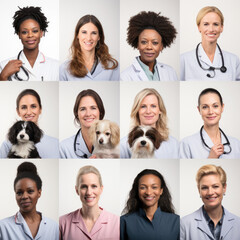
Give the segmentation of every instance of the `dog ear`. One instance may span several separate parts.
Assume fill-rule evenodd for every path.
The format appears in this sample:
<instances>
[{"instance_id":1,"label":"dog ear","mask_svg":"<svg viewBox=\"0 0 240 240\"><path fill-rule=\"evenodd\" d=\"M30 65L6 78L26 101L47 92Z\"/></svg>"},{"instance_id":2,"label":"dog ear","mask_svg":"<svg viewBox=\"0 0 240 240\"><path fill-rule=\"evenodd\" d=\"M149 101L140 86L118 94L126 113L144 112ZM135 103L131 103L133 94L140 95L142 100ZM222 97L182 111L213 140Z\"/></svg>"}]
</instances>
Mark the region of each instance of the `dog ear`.
<instances>
[{"instance_id":1,"label":"dog ear","mask_svg":"<svg viewBox=\"0 0 240 240\"><path fill-rule=\"evenodd\" d=\"M158 149L163 141L163 137L162 136L157 129L153 128L153 129L155 133L156 138L154 144L155 148Z\"/></svg>"},{"instance_id":2,"label":"dog ear","mask_svg":"<svg viewBox=\"0 0 240 240\"><path fill-rule=\"evenodd\" d=\"M91 127L90 127L88 131L90 139L90 140L92 143L93 145L95 143L96 139L96 127L99 121L97 121L93 123Z\"/></svg>"},{"instance_id":3,"label":"dog ear","mask_svg":"<svg viewBox=\"0 0 240 240\"><path fill-rule=\"evenodd\" d=\"M30 127L33 132L33 141L35 144L39 142L40 142L41 139L43 135L43 131L33 122L30 121L27 123L29 127Z\"/></svg>"},{"instance_id":4,"label":"dog ear","mask_svg":"<svg viewBox=\"0 0 240 240\"><path fill-rule=\"evenodd\" d=\"M17 144L18 140L17 142L17 137L19 126L19 124L20 126L22 121L18 121L16 122L15 122L9 130L8 134L7 135L8 140L14 145L15 144Z\"/></svg>"},{"instance_id":5,"label":"dog ear","mask_svg":"<svg viewBox=\"0 0 240 240\"><path fill-rule=\"evenodd\" d=\"M114 122L110 122L111 137L111 141L114 146L118 145L120 141L120 129L118 125L119 124L117 124Z\"/></svg>"},{"instance_id":6,"label":"dog ear","mask_svg":"<svg viewBox=\"0 0 240 240\"><path fill-rule=\"evenodd\" d=\"M138 126L135 126L130 132L128 135L128 141L130 148L134 145L133 144L135 138L135 134L138 128Z\"/></svg>"}]
</instances>

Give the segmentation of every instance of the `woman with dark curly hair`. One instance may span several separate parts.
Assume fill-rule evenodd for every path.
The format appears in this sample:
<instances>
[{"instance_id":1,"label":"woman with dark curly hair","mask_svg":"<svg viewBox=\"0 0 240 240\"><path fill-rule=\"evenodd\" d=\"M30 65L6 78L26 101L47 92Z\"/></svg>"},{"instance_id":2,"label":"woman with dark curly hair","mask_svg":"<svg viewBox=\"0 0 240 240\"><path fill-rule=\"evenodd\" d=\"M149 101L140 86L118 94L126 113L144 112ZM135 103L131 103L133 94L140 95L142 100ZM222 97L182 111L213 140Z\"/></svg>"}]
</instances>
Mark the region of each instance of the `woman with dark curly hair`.
<instances>
[{"instance_id":1,"label":"woman with dark curly hair","mask_svg":"<svg viewBox=\"0 0 240 240\"><path fill-rule=\"evenodd\" d=\"M100 22L94 15L84 15L78 22L75 29L75 33L71 48L71 60L63 63L60 68L60 80L63 81L103 80L107 80L112 81L119 80L119 76L118 63L109 53L108 47L105 43L104 31Z\"/></svg>"},{"instance_id":2,"label":"woman with dark curly hair","mask_svg":"<svg viewBox=\"0 0 240 240\"><path fill-rule=\"evenodd\" d=\"M171 81L178 80L177 76L173 68L165 64L159 63L156 60L162 50L167 47L170 47L176 37L177 32L175 28L172 24L169 18L163 16L159 13L142 11L138 14L130 18L127 33L127 40L128 44L134 48L139 50L140 56L135 58L133 64L121 73L121 80L126 81Z\"/></svg>"},{"instance_id":3,"label":"woman with dark curly hair","mask_svg":"<svg viewBox=\"0 0 240 240\"><path fill-rule=\"evenodd\" d=\"M47 57L39 51L39 44L42 37L47 30L48 24L47 18L45 16L42 12L40 7L35 7L31 6L29 7L24 7L15 12L13 19L14 19L13 24L16 33L21 41L23 45L23 49L18 54L18 56L5 60L0 63L0 80L4 80L31 81L41 81L45 80L50 81L58 81L58 76L59 68L58 61Z\"/></svg>"},{"instance_id":4,"label":"woman with dark curly hair","mask_svg":"<svg viewBox=\"0 0 240 240\"><path fill-rule=\"evenodd\" d=\"M168 239L175 240L179 239L180 231L180 223L179 216L174 213L174 208L172 204L171 194L170 193L163 177L158 171L151 169L145 169L138 174L133 183L132 188L129 194L129 198L123 211L124 215L120 217L120 239L123 240L155 240Z\"/></svg>"}]
</instances>

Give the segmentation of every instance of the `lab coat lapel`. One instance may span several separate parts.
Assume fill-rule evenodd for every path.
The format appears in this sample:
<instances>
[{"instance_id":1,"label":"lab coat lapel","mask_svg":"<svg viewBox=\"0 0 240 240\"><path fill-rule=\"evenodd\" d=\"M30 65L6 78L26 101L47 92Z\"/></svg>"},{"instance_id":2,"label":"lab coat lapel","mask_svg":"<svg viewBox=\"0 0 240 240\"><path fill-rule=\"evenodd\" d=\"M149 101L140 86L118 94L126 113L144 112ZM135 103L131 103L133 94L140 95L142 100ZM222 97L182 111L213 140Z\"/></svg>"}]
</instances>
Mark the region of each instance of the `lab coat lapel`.
<instances>
[{"instance_id":1,"label":"lab coat lapel","mask_svg":"<svg viewBox=\"0 0 240 240\"><path fill-rule=\"evenodd\" d=\"M133 64L133 68L138 77L141 81L148 81L148 79L144 71L140 65L137 59L138 58L135 58Z\"/></svg>"},{"instance_id":2,"label":"lab coat lapel","mask_svg":"<svg viewBox=\"0 0 240 240\"><path fill-rule=\"evenodd\" d=\"M197 228L206 234L207 234L210 239L214 240L214 238L209 228L205 219L204 218L202 211L202 207L195 213L195 217L194 218L196 222L197 220Z\"/></svg>"},{"instance_id":3,"label":"lab coat lapel","mask_svg":"<svg viewBox=\"0 0 240 240\"><path fill-rule=\"evenodd\" d=\"M212 148L213 144L214 145L211 139L208 135L206 131L205 132L204 127L202 131L203 138L205 142L209 147L210 148Z\"/></svg>"},{"instance_id":4,"label":"lab coat lapel","mask_svg":"<svg viewBox=\"0 0 240 240\"><path fill-rule=\"evenodd\" d=\"M234 220L235 220L234 216L225 209L224 208L225 214L225 215L223 219L222 229L221 232L221 238L222 236L224 240L225 237L233 227Z\"/></svg>"}]
</instances>

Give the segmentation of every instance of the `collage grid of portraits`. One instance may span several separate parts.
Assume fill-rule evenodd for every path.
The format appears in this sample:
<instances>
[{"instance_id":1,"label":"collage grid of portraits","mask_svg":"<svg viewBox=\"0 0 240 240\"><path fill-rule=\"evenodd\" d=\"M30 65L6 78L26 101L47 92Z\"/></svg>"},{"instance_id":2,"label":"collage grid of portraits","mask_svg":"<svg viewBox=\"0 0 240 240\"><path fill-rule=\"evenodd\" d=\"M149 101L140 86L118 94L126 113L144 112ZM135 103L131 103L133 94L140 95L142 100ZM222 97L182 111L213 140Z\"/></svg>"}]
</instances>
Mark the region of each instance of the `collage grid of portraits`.
<instances>
[{"instance_id":1,"label":"collage grid of portraits","mask_svg":"<svg viewBox=\"0 0 240 240\"><path fill-rule=\"evenodd\" d=\"M205 6L217 6L224 14L224 29L217 41L221 48L240 57L240 33L238 24L240 17L236 9L240 9L240 3L236 0L208 0L204 1L190 0L150 0L146 2L142 1L112 0L96 0L85 2L81 0L55 0L51 1L43 0L31 1L33 0L8 1L4 0L2 4L1 23L2 33L0 49L0 62L12 56L16 56L23 46L12 26L12 17L18 6L40 6L49 22L48 28L40 42L40 50L49 57L59 60L59 66L69 59L74 30L79 18L87 14L93 14L99 19L104 29L105 41L112 57L118 61L120 73L132 64L134 58L139 55L138 49L133 49L126 41L129 18L143 11L154 11L168 17L178 32L170 47L165 47L156 61L170 65L175 71L180 80L180 54L195 49L201 38L195 21L198 11ZM210 77L208 81L76 81L12 81L0 82L0 107L1 111L0 126L0 140L1 144L5 141L8 130L19 117L16 111L16 98L23 89L34 89L40 95L42 103L42 111L37 123L46 135L59 139L59 143L70 136L75 136L79 128L74 121L73 107L78 93L86 89L92 89L98 93L104 103L106 119L116 122L120 128L120 140L128 135L131 123L130 115L135 96L144 88L153 88L158 91L164 102L167 112L167 122L170 135L179 142L184 138L200 131L203 121L197 108L199 93L206 88L215 88L221 93L225 107L221 117L220 127L226 134L240 140L240 113L239 109L240 95L240 81L214 81ZM101 174L104 188L98 205L120 217L124 208L134 179L138 173L145 169L154 169L160 172L164 177L172 196L172 201L177 214L182 217L195 211L203 204L198 191L195 178L198 170L202 165L213 164L222 167L227 174L227 192L223 199L224 208L240 217L240 210L238 206L240 201L240 195L238 184L240 180L240 157L236 159L205 159L201 158L191 159L178 158L174 159L159 158L144 159L63 159L57 157L29 160L34 163L43 182L42 195L38 202L37 209L46 216L58 222L59 217L81 207L81 203L75 189L75 181L79 168L89 164L95 166ZM18 211L13 188L13 183L18 165L26 160L11 160L2 158L0 162L1 201L0 214L0 220L13 215Z\"/></svg>"}]
</instances>

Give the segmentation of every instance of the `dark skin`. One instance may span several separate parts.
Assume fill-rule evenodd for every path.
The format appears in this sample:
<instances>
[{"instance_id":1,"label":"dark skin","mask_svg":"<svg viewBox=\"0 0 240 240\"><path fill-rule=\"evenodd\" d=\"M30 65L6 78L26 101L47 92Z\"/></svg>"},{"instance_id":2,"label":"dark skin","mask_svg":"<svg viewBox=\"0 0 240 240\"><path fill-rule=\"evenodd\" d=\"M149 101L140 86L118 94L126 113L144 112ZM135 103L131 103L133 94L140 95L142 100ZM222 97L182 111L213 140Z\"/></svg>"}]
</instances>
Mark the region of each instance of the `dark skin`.
<instances>
[{"instance_id":1,"label":"dark skin","mask_svg":"<svg viewBox=\"0 0 240 240\"><path fill-rule=\"evenodd\" d=\"M38 200L41 195L41 189L37 189L37 185L35 181L29 178L23 178L18 181L15 186L15 194L17 203L19 207L19 210L27 224L32 234L33 238L36 236L38 231L41 220L41 216L36 210L36 205Z\"/></svg>"},{"instance_id":2,"label":"dark skin","mask_svg":"<svg viewBox=\"0 0 240 240\"><path fill-rule=\"evenodd\" d=\"M23 47L23 51L27 59L31 66L32 67L33 67L38 55L39 51L39 46L40 40L43 35L43 31L40 28L40 26L37 21L36 21L32 19L27 19L21 23L20 28L18 35L20 40L22 41ZM16 60L10 60L3 69L0 75L0 80L8 80L9 77L17 72L19 72L22 65L22 61L20 60L14 59Z\"/></svg>"}]
</instances>

